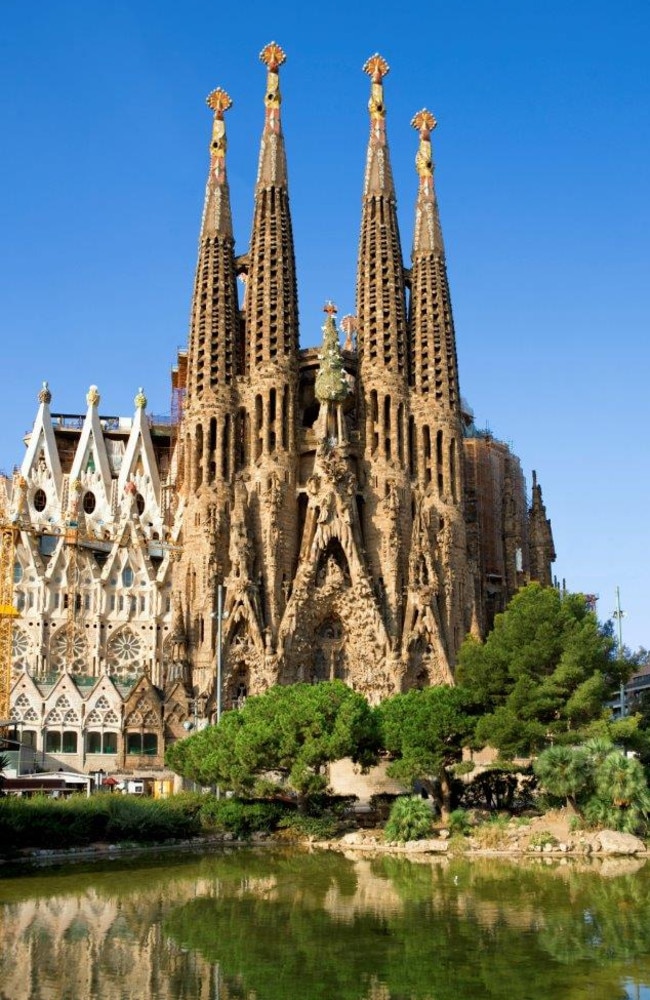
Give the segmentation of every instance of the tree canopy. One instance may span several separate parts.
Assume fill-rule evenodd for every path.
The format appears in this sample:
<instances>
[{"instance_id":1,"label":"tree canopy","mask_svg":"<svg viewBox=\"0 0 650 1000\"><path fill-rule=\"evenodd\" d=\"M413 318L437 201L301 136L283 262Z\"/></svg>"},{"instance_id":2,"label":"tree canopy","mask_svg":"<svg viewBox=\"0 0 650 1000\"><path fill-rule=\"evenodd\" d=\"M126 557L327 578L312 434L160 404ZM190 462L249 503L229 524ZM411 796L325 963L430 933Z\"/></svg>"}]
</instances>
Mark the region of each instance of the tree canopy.
<instances>
[{"instance_id":1,"label":"tree canopy","mask_svg":"<svg viewBox=\"0 0 650 1000\"><path fill-rule=\"evenodd\" d=\"M442 815L446 818L450 802L450 768L462 759L462 750L470 738L476 721L472 715L473 701L468 692L459 687L437 686L397 695L381 703L378 710L384 747L394 758L388 769L389 775L409 785L419 780L438 803Z\"/></svg>"},{"instance_id":2,"label":"tree canopy","mask_svg":"<svg viewBox=\"0 0 650 1000\"><path fill-rule=\"evenodd\" d=\"M609 715L603 704L613 694L622 679L624 666L616 660L614 640L607 626L601 626L582 595L561 593L553 588L533 583L522 589L513 599L504 613L497 616L493 630L483 643L469 637L460 649L457 677L482 707L484 713L476 728L475 737L477 745L491 744L507 757L534 752L552 742L573 742L589 733L589 726Z\"/></svg>"},{"instance_id":3,"label":"tree canopy","mask_svg":"<svg viewBox=\"0 0 650 1000\"><path fill-rule=\"evenodd\" d=\"M219 723L171 746L167 752L167 763L178 773L203 785L217 785L241 795L258 790L275 774L301 797L323 792L328 784L324 766L331 762L348 756L364 767L376 761L379 739L375 714L362 695L337 680L314 685L306 684L273 687L265 694L248 698L242 710L226 712Z\"/></svg>"}]
</instances>

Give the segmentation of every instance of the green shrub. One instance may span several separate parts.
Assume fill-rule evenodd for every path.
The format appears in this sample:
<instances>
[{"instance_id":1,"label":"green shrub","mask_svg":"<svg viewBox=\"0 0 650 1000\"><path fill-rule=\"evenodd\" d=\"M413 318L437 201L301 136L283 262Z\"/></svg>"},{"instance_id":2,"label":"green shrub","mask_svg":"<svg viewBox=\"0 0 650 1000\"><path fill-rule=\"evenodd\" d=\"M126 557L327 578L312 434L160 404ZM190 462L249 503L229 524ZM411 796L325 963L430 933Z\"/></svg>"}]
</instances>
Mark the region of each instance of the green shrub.
<instances>
[{"instance_id":1,"label":"green shrub","mask_svg":"<svg viewBox=\"0 0 650 1000\"><path fill-rule=\"evenodd\" d=\"M472 825L468 813L465 809L459 808L452 811L449 816L448 826L451 834L468 835Z\"/></svg>"},{"instance_id":2,"label":"green shrub","mask_svg":"<svg viewBox=\"0 0 650 1000\"><path fill-rule=\"evenodd\" d=\"M557 838L547 830L542 830L532 835L529 841L529 845L531 848L538 847L543 848L549 845L555 848L558 844Z\"/></svg>"},{"instance_id":3,"label":"green shrub","mask_svg":"<svg viewBox=\"0 0 650 1000\"><path fill-rule=\"evenodd\" d=\"M328 840L340 833L342 828L341 820L332 814L317 816L296 813L284 817L280 822L280 827L297 836L314 838L318 840Z\"/></svg>"},{"instance_id":4,"label":"green shrub","mask_svg":"<svg viewBox=\"0 0 650 1000\"><path fill-rule=\"evenodd\" d=\"M430 807L425 800L415 797L401 797L396 800L391 809L389 818L384 830L385 840L403 842L425 838L430 833L432 826L432 815Z\"/></svg>"},{"instance_id":5,"label":"green shrub","mask_svg":"<svg viewBox=\"0 0 650 1000\"><path fill-rule=\"evenodd\" d=\"M486 822L482 823L474 830L473 835L480 847L488 849L495 849L501 847L504 841L509 821L509 816L501 814L495 814L489 818Z\"/></svg>"},{"instance_id":6,"label":"green shrub","mask_svg":"<svg viewBox=\"0 0 650 1000\"><path fill-rule=\"evenodd\" d=\"M0 800L0 843L5 853L24 848L49 849L62 849L83 846L93 842L108 840L114 842L126 841L147 842L187 838L200 832L200 823L195 805L172 798L163 800L141 799L119 795L99 795L89 798L75 796L65 800L54 800L44 796L27 799L8 798Z\"/></svg>"},{"instance_id":7,"label":"green shrub","mask_svg":"<svg viewBox=\"0 0 650 1000\"><path fill-rule=\"evenodd\" d=\"M293 812L293 807L282 802L245 800L234 798L219 799L208 796L203 804L200 814L201 821L204 827L218 831L231 833L239 839L248 839L253 833L274 831L288 812Z\"/></svg>"}]
</instances>

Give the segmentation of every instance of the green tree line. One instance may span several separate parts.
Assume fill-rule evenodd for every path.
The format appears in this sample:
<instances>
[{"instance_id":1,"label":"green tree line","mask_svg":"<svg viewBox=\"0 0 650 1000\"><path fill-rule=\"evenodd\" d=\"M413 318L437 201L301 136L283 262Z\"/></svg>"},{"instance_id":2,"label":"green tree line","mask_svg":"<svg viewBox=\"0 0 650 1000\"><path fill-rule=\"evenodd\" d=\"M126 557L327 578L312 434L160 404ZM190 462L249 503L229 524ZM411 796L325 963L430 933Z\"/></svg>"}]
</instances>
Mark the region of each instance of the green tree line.
<instances>
[{"instance_id":1,"label":"green tree line","mask_svg":"<svg viewBox=\"0 0 650 1000\"><path fill-rule=\"evenodd\" d=\"M339 681L274 687L265 694L248 698L242 710L225 713L220 722L169 747L166 761L176 772L205 786L215 785L241 796L295 793L301 809L310 798L327 790L327 764L347 756L364 768L376 763L380 755L389 756L388 774L408 786L418 783L433 797L444 820L453 805L454 777L463 770L463 749L495 748L503 762L540 755L548 748L574 748L591 739L610 749L579 791L583 799L605 784L597 769L626 769L628 785L644 772L637 761L620 765L621 748L644 753L648 742L641 714L614 721L607 704L634 666L631 659L620 660L610 626L600 624L581 594L567 594L533 583L519 591L484 642L467 637L460 651L455 686L436 686L395 695L372 708L362 696ZM627 800L619 796L619 805L608 800L603 809L611 819ZM646 806L638 794L636 820L640 822ZM542 765L537 777L544 784L549 773ZM571 793L559 793L571 802ZM629 813L627 827L635 825Z\"/></svg>"}]
</instances>

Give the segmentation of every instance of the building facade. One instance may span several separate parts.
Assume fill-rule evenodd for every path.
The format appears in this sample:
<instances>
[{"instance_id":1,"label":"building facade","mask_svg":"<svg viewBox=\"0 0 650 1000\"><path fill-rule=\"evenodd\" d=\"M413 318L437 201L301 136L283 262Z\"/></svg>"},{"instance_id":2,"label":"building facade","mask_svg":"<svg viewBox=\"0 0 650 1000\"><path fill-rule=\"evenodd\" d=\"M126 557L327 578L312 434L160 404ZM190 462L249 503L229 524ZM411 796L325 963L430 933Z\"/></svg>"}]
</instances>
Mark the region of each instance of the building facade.
<instances>
[{"instance_id":1,"label":"building facade","mask_svg":"<svg viewBox=\"0 0 650 1000\"><path fill-rule=\"evenodd\" d=\"M83 768L116 760L122 770L161 763L164 744L216 712L216 658L221 662L221 698L226 709L273 684L340 678L375 701L409 687L452 682L457 652L467 633L482 636L519 586L534 578L550 585L554 543L536 478L528 505L521 465L506 445L476 431L460 392L454 327L430 143L436 119L425 109L414 116L416 179L414 239L408 268L403 259L388 145L384 83L389 66L378 54L368 59L370 132L367 146L356 282L356 313L337 322L337 307L327 301L321 349L299 347L298 298L281 108L280 71L285 53L273 42L260 55L267 69L263 125L248 254L236 257L226 167L228 94L218 88L207 98L214 122L187 349L174 367L172 421L150 418L140 389L133 419L100 416L97 387L89 389L85 417L52 413L46 384L19 473L0 483L0 503L20 529L14 570L15 596L13 716L34 741L35 753L71 753ZM216 618L220 587L224 616ZM240 304L237 280L246 288Z\"/></svg>"}]
</instances>

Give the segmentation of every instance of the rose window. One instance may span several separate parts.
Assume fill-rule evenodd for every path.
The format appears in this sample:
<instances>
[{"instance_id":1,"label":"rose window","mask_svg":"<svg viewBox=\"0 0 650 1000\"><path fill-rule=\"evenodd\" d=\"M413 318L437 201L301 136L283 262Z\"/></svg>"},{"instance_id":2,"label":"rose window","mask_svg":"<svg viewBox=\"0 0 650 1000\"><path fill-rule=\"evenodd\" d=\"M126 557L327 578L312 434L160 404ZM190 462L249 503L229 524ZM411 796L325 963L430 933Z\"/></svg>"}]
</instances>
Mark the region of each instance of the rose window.
<instances>
[{"instance_id":1,"label":"rose window","mask_svg":"<svg viewBox=\"0 0 650 1000\"><path fill-rule=\"evenodd\" d=\"M52 639L50 661L51 669L56 672L62 671L67 664L71 672L75 674L81 674L87 672L87 645L85 635L76 629L69 643L69 630L65 628L58 631Z\"/></svg>"},{"instance_id":2,"label":"rose window","mask_svg":"<svg viewBox=\"0 0 650 1000\"><path fill-rule=\"evenodd\" d=\"M21 629L14 629L12 644L12 653L15 661L21 661L27 656L29 648L29 640L26 633Z\"/></svg>"},{"instance_id":3,"label":"rose window","mask_svg":"<svg viewBox=\"0 0 650 1000\"><path fill-rule=\"evenodd\" d=\"M134 676L139 666L142 654L142 643L138 636L129 629L125 629L116 634L109 643L108 654L109 671L112 675L127 676Z\"/></svg>"}]
</instances>

